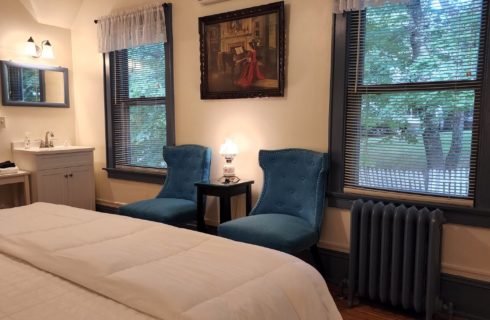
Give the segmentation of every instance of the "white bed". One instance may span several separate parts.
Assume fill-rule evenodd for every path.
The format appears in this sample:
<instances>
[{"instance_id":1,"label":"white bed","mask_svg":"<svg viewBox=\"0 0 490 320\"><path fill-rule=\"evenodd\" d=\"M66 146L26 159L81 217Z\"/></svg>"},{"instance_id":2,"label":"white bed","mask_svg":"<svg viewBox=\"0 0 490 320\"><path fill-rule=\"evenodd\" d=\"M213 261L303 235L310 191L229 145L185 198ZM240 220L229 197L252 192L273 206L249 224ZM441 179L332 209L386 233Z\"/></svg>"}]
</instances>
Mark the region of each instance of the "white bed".
<instances>
[{"instance_id":1,"label":"white bed","mask_svg":"<svg viewBox=\"0 0 490 320\"><path fill-rule=\"evenodd\" d=\"M342 319L323 279L314 268L294 257L280 252L152 222L45 203L38 203L23 207L0 210L0 319L168 319L228 320L233 319Z\"/></svg>"}]
</instances>

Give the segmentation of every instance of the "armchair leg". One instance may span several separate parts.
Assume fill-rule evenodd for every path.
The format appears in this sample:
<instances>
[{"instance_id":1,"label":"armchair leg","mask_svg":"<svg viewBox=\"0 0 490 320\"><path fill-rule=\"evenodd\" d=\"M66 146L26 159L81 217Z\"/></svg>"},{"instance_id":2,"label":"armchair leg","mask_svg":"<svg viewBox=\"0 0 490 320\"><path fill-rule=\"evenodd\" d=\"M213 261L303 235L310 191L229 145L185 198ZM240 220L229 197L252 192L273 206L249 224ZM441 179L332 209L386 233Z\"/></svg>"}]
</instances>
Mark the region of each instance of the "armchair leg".
<instances>
[{"instance_id":1,"label":"armchair leg","mask_svg":"<svg viewBox=\"0 0 490 320\"><path fill-rule=\"evenodd\" d=\"M325 275L323 266L319 252L318 248L316 244L315 244L310 247L310 252L314 263L316 268L320 273L323 277Z\"/></svg>"}]
</instances>

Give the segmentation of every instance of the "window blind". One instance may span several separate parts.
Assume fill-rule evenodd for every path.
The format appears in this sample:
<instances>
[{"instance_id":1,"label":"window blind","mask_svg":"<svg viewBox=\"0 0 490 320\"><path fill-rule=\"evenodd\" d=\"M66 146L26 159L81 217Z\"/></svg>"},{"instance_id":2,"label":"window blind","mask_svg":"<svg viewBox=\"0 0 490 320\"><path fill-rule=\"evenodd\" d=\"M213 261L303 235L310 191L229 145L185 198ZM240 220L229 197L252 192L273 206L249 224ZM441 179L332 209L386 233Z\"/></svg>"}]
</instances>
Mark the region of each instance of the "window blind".
<instances>
[{"instance_id":1,"label":"window blind","mask_svg":"<svg viewBox=\"0 0 490 320\"><path fill-rule=\"evenodd\" d=\"M166 167L162 154L162 147L167 144L166 100L165 75L165 45L161 43L138 46L128 49L110 52L111 68L111 88L112 95L111 99L113 155L116 168L122 169L129 168L153 168L160 169Z\"/></svg>"},{"instance_id":2,"label":"window blind","mask_svg":"<svg viewBox=\"0 0 490 320\"><path fill-rule=\"evenodd\" d=\"M348 54L347 98L345 132L345 159L344 188L406 193L465 199L472 199L475 191L475 179L478 141L477 136L483 74L484 47L487 0L416 0L409 5L401 4L386 5L348 14Z\"/></svg>"}]
</instances>

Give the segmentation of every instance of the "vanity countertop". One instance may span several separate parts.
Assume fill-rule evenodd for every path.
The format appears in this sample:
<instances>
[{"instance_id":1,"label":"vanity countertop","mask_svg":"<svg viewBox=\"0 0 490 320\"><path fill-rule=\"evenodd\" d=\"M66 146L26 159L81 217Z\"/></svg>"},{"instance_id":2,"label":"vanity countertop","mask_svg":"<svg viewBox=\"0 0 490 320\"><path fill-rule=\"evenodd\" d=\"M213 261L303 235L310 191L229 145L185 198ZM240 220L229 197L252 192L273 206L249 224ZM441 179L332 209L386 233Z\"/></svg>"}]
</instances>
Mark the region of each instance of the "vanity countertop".
<instances>
[{"instance_id":1,"label":"vanity countertop","mask_svg":"<svg viewBox=\"0 0 490 320\"><path fill-rule=\"evenodd\" d=\"M28 149L26 149L23 147L18 147L14 146L13 149L14 152L22 152L35 154L39 155L46 154L67 153L71 153L83 151L91 151L95 149L94 147L78 146L58 146L47 148L32 147Z\"/></svg>"}]
</instances>

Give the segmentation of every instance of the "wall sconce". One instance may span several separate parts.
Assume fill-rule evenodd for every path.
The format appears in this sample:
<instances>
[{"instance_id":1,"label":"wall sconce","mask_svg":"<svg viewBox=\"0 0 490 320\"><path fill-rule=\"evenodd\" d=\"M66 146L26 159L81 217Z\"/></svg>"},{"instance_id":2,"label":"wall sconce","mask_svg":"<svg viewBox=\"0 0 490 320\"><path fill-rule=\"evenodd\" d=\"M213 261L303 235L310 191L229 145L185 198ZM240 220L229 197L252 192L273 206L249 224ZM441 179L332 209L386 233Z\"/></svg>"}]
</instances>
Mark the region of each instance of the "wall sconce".
<instances>
[{"instance_id":1,"label":"wall sconce","mask_svg":"<svg viewBox=\"0 0 490 320\"><path fill-rule=\"evenodd\" d=\"M54 57L53 49L49 41L50 40L44 40L41 42L41 46L36 45L36 44L32 37L31 37L27 40L26 45L26 54L27 54L35 58L39 58L41 57L47 59L53 59Z\"/></svg>"},{"instance_id":2,"label":"wall sconce","mask_svg":"<svg viewBox=\"0 0 490 320\"><path fill-rule=\"evenodd\" d=\"M220 154L225 158L226 162L223 168L223 176L219 180L223 183L227 184L230 183L236 183L240 180L235 174L235 168L232 162L234 158L238 153L238 148L236 144L230 139L225 139L225 143L221 145L220 150Z\"/></svg>"}]
</instances>

